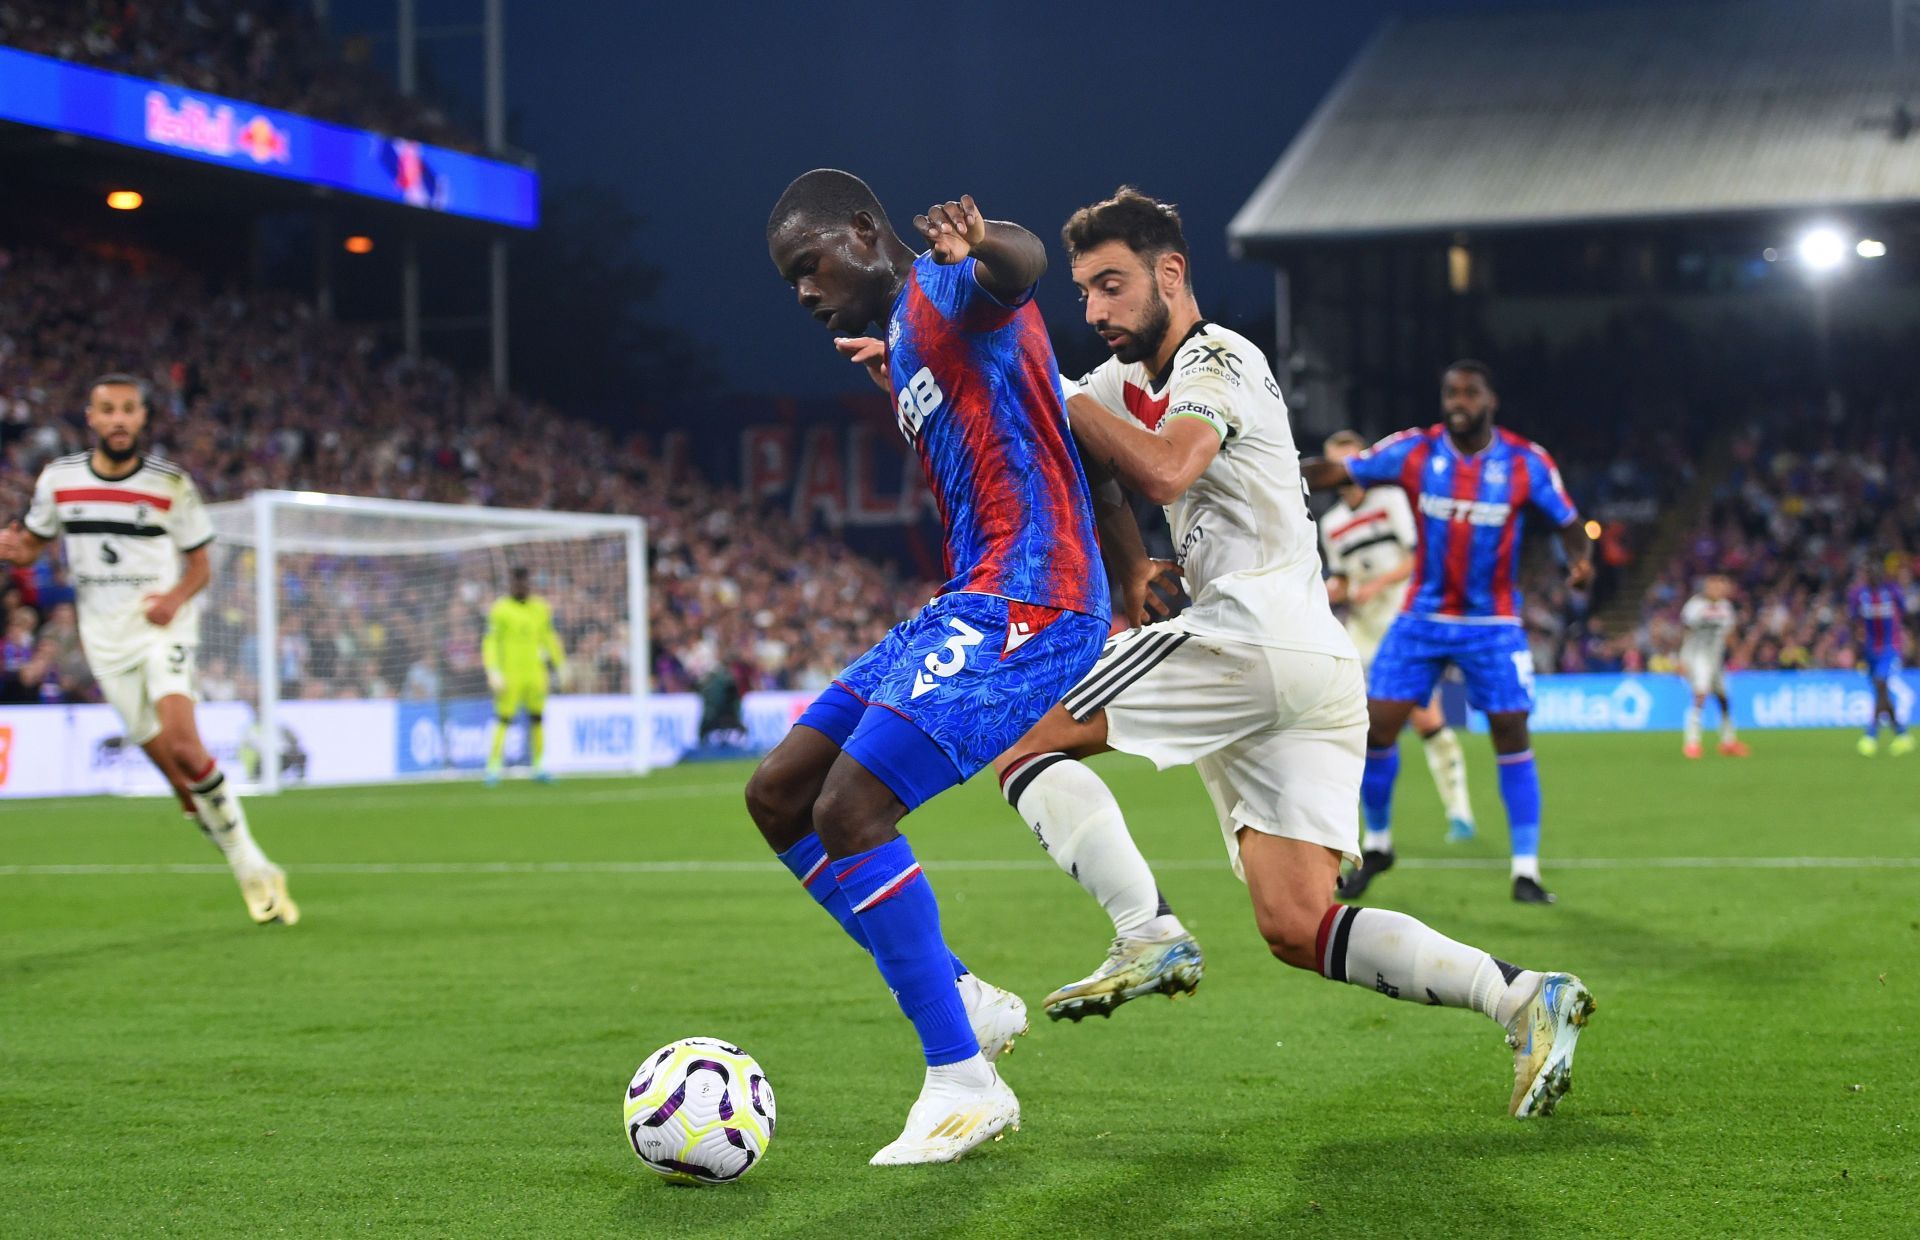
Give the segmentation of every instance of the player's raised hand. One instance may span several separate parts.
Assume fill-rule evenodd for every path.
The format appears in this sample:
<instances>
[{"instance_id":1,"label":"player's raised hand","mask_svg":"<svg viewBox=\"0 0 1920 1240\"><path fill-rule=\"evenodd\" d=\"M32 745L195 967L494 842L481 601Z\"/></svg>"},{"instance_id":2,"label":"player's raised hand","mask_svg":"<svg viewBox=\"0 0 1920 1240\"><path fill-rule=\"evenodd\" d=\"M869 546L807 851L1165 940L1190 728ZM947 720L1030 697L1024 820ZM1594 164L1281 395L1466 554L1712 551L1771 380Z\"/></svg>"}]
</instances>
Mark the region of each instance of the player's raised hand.
<instances>
[{"instance_id":1,"label":"player's raised hand","mask_svg":"<svg viewBox=\"0 0 1920 1240\"><path fill-rule=\"evenodd\" d=\"M913 225L929 243L936 261L943 265L955 264L966 258L986 238L986 222L971 195L963 195L959 202L951 201L930 207L926 213L913 217Z\"/></svg>"},{"instance_id":2,"label":"player's raised hand","mask_svg":"<svg viewBox=\"0 0 1920 1240\"><path fill-rule=\"evenodd\" d=\"M886 350L883 341L872 337L845 337L834 340L835 348L849 360L864 367L872 380L881 391L890 393L891 389L887 371Z\"/></svg>"}]
</instances>

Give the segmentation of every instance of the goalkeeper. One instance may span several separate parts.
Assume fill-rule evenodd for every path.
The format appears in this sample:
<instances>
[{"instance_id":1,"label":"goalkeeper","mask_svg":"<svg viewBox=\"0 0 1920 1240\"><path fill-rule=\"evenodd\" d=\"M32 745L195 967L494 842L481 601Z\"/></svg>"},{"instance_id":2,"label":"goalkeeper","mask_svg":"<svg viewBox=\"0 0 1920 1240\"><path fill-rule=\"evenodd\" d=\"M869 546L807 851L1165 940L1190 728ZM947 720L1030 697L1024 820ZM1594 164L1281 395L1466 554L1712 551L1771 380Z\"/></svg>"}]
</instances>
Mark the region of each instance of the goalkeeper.
<instances>
[{"instance_id":1,"label":"goalkeeper","mask_svg":"<svg viewBox=\"0 0 1920 1240\"><path fill-rule=\"evenodd\" d=\"M549 686L549 670L564 689L567 681L565 650L553 628L549 604L531 593L529 569L519 565L511 570L511 594L496 601L491 608L482 653L487 680L495 701L496 716L485 782L494 786L501 779L507 729L523 706L528 714L528 755L535 780L547 783L552 778L545 768L543 714Z\"/></svg>"}]
</instances>

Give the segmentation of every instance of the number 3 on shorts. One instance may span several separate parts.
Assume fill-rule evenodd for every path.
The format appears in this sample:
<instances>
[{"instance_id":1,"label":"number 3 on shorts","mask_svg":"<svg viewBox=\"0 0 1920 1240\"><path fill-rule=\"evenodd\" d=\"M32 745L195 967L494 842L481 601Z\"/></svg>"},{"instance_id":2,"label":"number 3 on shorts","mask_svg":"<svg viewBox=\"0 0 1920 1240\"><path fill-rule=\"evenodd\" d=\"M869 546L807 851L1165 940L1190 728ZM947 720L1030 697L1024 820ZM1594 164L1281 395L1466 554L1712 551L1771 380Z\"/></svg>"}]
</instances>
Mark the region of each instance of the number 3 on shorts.
<instances>
[{"instance_id":1,"label":"number 3 on shorts","mask_svg":"<svg viewBox=\"0 0 1920 1240\"><path fill-rule=\"evenodd\" d=\"M1512 653L1511 657L1519 683L1530 698L1535 695L1535 667L1533 657L1530 650L1523 650Z\"/></svg>"},{"instance_id":2,"label":"number 3 on shorts","mask_svg":"<svg viewBox=\"0 0 1920 1240\"><path fill-rule=\"evenodd\" d=\"M188 649L182 644L174 644L169 648L168 662L171 671L178 672L184 669L188 656Z\"/></svg>"},{"instance_id":3,"label":"number 3 on shorts","mask_svg":"<svg viewBox=\"0 0 1920 1240\"><path fill-rule=\"evenodd\" d=\"M917 672L911 697L916 699L935 687L936 679L952 677L965 664L968 649L982 644L985 635L959 618L949 617L947 622L956 632L948 638L942 647L924 659L924 671Z\"/></svg>"}]
</instances>

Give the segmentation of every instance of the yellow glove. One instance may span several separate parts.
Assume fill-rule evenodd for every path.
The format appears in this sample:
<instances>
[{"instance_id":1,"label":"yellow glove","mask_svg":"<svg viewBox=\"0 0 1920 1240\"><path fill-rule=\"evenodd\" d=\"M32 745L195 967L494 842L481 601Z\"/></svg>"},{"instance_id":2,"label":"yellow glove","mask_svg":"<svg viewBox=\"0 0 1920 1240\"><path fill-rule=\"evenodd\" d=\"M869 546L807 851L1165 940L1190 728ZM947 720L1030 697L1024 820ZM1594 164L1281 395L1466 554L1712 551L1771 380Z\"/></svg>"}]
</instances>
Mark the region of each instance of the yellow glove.
<instances>
[{"instance_id":1,"label":"yellow glove","mask_svg":"<svg viewBox=\"0 0 1920 1240\"><path fill-rule=\"evenodd\" d=\"M497 696L504 690L506 682L503 673L497 669L490 667L486 669L487 682L491 692Z\"/></svg>"}]
</instances>

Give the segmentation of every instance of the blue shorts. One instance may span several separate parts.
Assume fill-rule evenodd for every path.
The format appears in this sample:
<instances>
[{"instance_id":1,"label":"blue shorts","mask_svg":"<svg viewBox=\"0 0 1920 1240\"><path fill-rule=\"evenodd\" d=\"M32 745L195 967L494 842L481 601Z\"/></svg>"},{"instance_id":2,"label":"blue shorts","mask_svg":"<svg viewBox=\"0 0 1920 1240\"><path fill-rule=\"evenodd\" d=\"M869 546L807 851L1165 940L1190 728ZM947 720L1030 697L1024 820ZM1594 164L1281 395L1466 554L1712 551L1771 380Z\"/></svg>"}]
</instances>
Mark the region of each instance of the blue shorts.
<instances>
[{"instance_id":1,"label":"blue shorts","mask_svg":"<svg viewBox=\"0 0 1920 1240\"><path fill-rule=\"evenodd\" d=\"M1460 668L1465 680L1469 705L1487 713L1530 712L1533 706L1534 664L1522 627L1516 624L1460 624L1403 615L1395 619L1373 659L1368 690L1370 699L1427 703L1448 663Z\"/></svg>"},{"instance_id":2,"label":"blue shorts","mask_svg":"<svg viewBox=\"0 0 1920 1240\"><path fill-rule=\"evenodd\" d=\"M1890 681L1904 669L1901 652L1896 649L1883 652L1871 653L1868 657L1868 673L1873 682Z\"/></svg>"},{"instance_id":3,"label":"blue shorts","mask_svg":"<svg viewBox=\"0 0 1920 1240\"><path fill-rule=\"evenodd\" d=\"M1107 639L1107 620L975 592L941 595L915 616L895 626L881 642L852 663L795 722L820 731L888 786L910 810L967 779L1013 745L1093 667Z\"/></svg>"}]
</instances>

